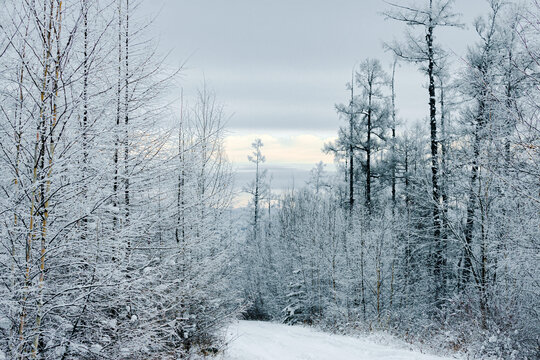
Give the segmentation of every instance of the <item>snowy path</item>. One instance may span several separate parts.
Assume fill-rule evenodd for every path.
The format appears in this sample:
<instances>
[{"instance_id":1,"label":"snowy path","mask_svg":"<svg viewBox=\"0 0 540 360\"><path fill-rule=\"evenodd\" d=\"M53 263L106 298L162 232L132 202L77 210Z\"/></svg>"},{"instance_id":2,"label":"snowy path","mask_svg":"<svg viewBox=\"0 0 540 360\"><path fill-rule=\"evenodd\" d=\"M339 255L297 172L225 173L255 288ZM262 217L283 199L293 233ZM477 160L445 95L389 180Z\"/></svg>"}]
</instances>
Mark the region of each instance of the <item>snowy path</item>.
<instances>
[{"instance_id":1,"label":"snowy path","mask_svg":"<svg viewBox=\"0 0 540 360\"><path fill-rule=\"evenodd\" d=\"M307 360L408 360L445 360L444 358L427 355L395 347L373 343L367 339L328 334L305 327L297 326L289 326L271 323L250 321L241 321L229 328L228 335L231 342L229 349L225 352L225 359L230 360L294 360L298 359Z\"/></svg>"}]
</instances>

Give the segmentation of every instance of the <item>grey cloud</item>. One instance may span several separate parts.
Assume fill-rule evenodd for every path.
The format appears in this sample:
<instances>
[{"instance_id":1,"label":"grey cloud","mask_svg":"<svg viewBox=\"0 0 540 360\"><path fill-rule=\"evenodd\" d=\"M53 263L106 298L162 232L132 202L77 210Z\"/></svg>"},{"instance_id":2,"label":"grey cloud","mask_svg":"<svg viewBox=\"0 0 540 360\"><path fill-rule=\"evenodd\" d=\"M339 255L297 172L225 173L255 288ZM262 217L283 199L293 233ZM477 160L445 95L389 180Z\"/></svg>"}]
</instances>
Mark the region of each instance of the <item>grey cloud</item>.
<instances>
[{"instance_id":1,"label":"grey cloud","mask_svg":"<svg viewBox=\"0 0 540 360\"><path fill-rule=\"evenodd\" d=\"M388 6L381 0L360 1L354 0L271 0L195 0L149 0L141 2L141 13L152 13L162 6L154 27L160 35L163 52L173 49L169 62L179 62L189 58L188 69L182 82L187 95L206 78L221 100L227 104L228 113L235 113L228 126L256 130L261 128L304 129L308 131L315 129L337 129L339 122L333 108L334 103L347 102L347 95L344 86L355 63L367 57L379 57L389 65L392 56L382 50L382 40L400 39L403 26L391 21L385 21L380 13ZM397 75L398 105L401 117L412 120L423 119L427 110L427 96L422 76L410 65L400 69ZM464 54L468 42L473 41L472 31L445 29L436 37L459 55ZM464 13L464 22L469 23L486 9L485 1L457 0L455 9Z\"/></svg>"}]
</instances>

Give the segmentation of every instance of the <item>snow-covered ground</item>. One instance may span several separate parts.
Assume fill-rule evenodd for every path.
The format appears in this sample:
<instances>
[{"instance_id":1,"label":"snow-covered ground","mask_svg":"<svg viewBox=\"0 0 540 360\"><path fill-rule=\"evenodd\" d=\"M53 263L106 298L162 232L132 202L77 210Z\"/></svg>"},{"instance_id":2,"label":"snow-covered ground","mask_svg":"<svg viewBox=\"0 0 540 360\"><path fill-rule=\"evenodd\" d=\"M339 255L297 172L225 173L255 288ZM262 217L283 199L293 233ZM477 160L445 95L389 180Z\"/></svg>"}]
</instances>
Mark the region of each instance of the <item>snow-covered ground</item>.
<instances>
[{"instance_id":1,"label":"snow-covered ground","mask_svg":"<svg viewBox=\"0 0 540 360\"><path fill-rule=\"evenodd\" d=\"M225 354L226 360L336 360L445 360L445 358L414 352L400 346L379 344L368 338L360 338L329 334L306 327L285 325L265 322L251 321L240 321L230 327L228 334L230 345Z\"/></svg>"}]
</instances>

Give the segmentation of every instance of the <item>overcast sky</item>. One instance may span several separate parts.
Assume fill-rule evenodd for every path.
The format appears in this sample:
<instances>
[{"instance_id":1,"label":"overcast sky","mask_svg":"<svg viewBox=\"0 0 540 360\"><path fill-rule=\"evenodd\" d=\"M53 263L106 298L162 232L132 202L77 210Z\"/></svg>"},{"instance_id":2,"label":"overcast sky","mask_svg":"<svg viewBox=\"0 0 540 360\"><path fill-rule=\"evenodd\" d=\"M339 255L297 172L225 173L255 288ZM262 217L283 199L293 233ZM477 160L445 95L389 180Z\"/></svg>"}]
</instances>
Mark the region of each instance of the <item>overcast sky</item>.
<instances>
[{"instance_id":1,"label":"overcast sky","mask_svg":"<svg viewBox=\"0 0 540 360\"><path fill-rule=\"evenodd\" d=\"M380 13L389 7L383 0L143 0L140 13L156 15L154 30L162 52L172 51L167 62L173 66L186 62L182 79L182 86L188 98L205 79L232 116L229 122L231 136L227 142L229 156L238 165L245 163L250 143L255 136L262 137L267 144L264 149L270 163L276 165L286 164L296 168L322 160L330 163L332 159L319 151L326 140L335 135L341 122L336 115L334 104L347 101L346 83L355 64L369 57L381 59L389 71L393 56L383 50L382 42L401 38L403 25L386 19ZM427 112L427 90L423 87L425 80L412 65L403 65L396 74L397 105L400 118L410 122L425 119ZM462 21L469 26L469 30L451 29L438 29L436 40L456 54L454 61L459 62L466 49L475 39L470 24L475 17L486 12L487 6L485 0L457 0L455 10L463 15Z\"/></svg>"}]
</instances>

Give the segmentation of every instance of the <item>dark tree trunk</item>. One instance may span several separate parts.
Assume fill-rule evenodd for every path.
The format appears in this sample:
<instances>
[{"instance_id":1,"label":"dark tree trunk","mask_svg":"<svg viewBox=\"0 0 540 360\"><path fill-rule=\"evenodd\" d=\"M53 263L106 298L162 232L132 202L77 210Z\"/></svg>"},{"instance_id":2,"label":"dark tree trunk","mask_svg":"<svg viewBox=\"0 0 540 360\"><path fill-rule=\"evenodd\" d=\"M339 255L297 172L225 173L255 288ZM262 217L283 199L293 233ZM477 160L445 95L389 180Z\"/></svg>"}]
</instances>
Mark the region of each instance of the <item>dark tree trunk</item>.
<instances>
[{"instance_id":1,"label":"dark tree trunk","mask_svg":"<svg viewBox=\"0 0 540 360\"><path fill-rule=\"evenodd\" d=\"M372 121L372 89L370 84L368 99L367 127L367 132L366 155L366 208L368 212L368 216L371 215L371 162L371 143Z\"/></svg>"},{"instance_id":2,"label":"dark tree trunk","mask_svg":"<svg viewBox=\"0 0 540 360\"><path fill-rule=\"evenodd\" d=\"M443 285L441 276L443 264L443 259L441 233L440 199L439 180L438 149L437 130L436 107L436 95L435 90L434 67L435 63L434 59L433 38L433 25L429 25L426 40L428 48L428 66L429 88L430 122L431 150L432 195L432 220L433 228L434 258L433 271L435 279L435 301L438 307L441 305L441 298L443 289Z\"/></svg>"}]
</instances>

